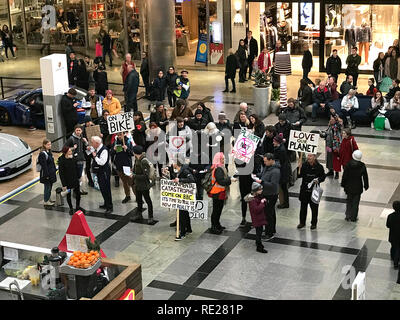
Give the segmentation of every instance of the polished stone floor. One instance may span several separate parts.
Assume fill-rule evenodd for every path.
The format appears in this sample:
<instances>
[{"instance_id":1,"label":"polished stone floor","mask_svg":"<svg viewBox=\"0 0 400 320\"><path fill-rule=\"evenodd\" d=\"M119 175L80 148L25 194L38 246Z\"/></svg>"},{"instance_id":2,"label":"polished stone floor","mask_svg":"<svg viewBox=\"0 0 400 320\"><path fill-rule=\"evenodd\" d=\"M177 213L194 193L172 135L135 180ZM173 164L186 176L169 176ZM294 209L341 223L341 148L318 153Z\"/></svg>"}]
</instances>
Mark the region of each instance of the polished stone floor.
<instances>
[{"instance_id":1,"label":"polished stone floor","mask_svg":"<svg viewBox=\"0 0 400 320\"><path fill-rule=\"evenodd\" d=\"M159 207L159 184L151 190L155 210L154 215L157 222L154 226L129 221L129 217L135 206L134 200L127 204L120 203L124 196L123 189L112 186L114 212L110 218L105 218L102 210L98 209L101 198L100 192L89 188L89 194L82 197L82 205L87 211L86 220L107 256L142 264L144 299L289 299L293 300L306 299L351 299L351 290L342 285L346 268L353 267L356 272L366 271L366 299L388 300L400 298L400 285L396 284L397 272L393 269L389 254L388 231L385 225L387 215L393 201L400 199L400 166L396 163L399 157L400 131L378 132L369 128L358 128L353 131L363 155L363 160L367 165L370 181L370 189L362 195L358 223L344 221L345 201L346 197L338 181L328 178L322 185L325 194L320 205L318 229L313 231L309 229L309 216L306 229L297 230L300 203L297 198L300 184L299 179L290 190L290 209L277 210L277 235L273 240L264 244L268 254L260 254L255 251L255 231L249 227L242 229L238 228L241 218L238 184L234 182L220 221L227 228L220 236L208 233L210 221L192 220L193 233L180 242L174 241L175 229L169 227L169 223L175 220L174 213ZM46 211L42 206L43 185L38 183L0 205L0 240L16 242L50 248L59 243L63 237L70 220L66 205ZM190 70L192 90L189 100L193 105L196 101L204 101L212 110L214 118L222 109L231 120L241 101L253 102L251 83L238 84L238 93L223 95L223 73L218 71ZM19 60L7 62L7 72L19 77L23 62L32 61L31 67L26 69L26 76L38 77L38 70L33 58L20 56ZM298 87L299 73L295 73L289 79L289 96L295 96ZM319 158L324 165L325 156L323 141L319 143ZM276 115L271 115L263 121L269 124L276 124ZM119 75L116 70L110 72L109 78L119 82ZM360 78L360 88L365 91L367 75ZM323 129L310 123L304 126L304 130ZM141 99L140 108L146 112L148 101ZM310 75L313 80L324 75L315 72ZM230 172L235 172L231 165Z\"/></svg>"}]
</instances>

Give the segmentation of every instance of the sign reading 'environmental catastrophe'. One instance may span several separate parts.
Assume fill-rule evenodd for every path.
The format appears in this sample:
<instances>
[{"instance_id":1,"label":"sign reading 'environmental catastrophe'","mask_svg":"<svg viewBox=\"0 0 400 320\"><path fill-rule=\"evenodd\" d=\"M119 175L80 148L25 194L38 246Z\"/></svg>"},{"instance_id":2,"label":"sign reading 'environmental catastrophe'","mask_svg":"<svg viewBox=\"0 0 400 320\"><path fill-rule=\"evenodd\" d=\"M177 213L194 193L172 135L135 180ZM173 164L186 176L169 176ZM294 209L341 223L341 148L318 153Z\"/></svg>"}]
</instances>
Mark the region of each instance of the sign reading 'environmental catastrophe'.
<instances>
[{"instance_id":1,"label":"sign reading 'environmental catastrophe'","mask_svg":"<svg viewBox=\"0 0 400 320\"><path fill-rule=\"evenodd\" d=\"M241 132L236 140L236 142L234 147L232 151L234 158L242 161L246 163L249 163L251 158L255 152L259 141L260 141L260 137L259 137L255 135L250 131L242 128Z\"/></svg>"},{"instance_id":2,"label":"sign reading 'environmental catastrophe'","mask_svg":"<svg viewBox=\"0 0 400 320\"><path fill-rule=\"evenodd\" d=\"M192 212L196 211L196 183L176 183L171 180L160 179L160 183L160 195L161 207L171 209L178 209L187 211Z\"/></svg>"},{"instance_id":3,"label":"sign reading 'environmental catastrophe'","mask_svg":"<svg viewBox=\"0 0 400 320\"><path fill-rule=\"evenodd\" d=\"M112 134L126 131L130 131L134 129L134 127L133 112L125 112L125 113L107 116L107 120L109 133Z\"/></svg>"},{"instance_id":4,"label":"sign reading 'environmental catastrophe'","mask_svg":"<svg viewBox=\"0 0 400 320\"><path fill-rule=\"evenodd\" d=\"M314 133L302 132L304 131L291 130L289 139L288 150L308 153L317 154L318 148L319 138L319 134Z\"/></svg>"}]
</instances>

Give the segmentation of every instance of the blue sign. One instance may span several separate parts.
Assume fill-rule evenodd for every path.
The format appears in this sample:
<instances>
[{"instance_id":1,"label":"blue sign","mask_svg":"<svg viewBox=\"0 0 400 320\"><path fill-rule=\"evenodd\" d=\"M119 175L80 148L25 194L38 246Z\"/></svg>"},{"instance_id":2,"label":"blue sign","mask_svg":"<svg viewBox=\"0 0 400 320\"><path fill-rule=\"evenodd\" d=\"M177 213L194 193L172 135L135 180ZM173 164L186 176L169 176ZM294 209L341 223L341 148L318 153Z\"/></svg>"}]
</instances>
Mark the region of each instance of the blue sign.
<instances>
[{"instance_id":1,"label":"blue sign","mask_svg":"<svg viewBox=\"0 0 400 320\"><path fill-rule=\"evenodd\" d=\"M198 43L196 54L195 62L198 62L207 63L207 54L208 56L207 47L207 35L203 33L201 33L199 38Z\"/></svg>"}]
</instances>

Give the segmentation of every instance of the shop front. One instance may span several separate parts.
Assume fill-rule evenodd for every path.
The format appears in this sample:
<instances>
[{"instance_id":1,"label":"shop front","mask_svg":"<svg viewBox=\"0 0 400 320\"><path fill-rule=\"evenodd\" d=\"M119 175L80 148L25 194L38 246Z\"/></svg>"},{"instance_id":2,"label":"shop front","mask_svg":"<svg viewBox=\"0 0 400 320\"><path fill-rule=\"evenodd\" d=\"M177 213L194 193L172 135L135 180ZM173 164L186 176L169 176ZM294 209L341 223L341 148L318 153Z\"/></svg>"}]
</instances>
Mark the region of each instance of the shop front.
<instances>
[{"instance_id":1,"label":"shop front","mask_svg":"<svg viewBox=\"0 0 400 320\"><path fill-rule=\"evenodd\" d=\"M322 1L298 2L294 1L288 2L246 0L246 27L244 31L251 30L254 38L258 41L260 48L267 47L271 49L275 48L276 42L280 40L284 49L290 52L292 57L292 70L301 72L301 62L304 44L308 44L314 59L314 67L319 66L319 71L324 72L326 60L336 48L342 60L342 67L346 68L346 59L349 54L351 47L356 46L362 58L362 62L359 69L363 72L371 73L374 61L380 52L386 52L388 47L392 45L395 39L399 39L399 32L400 14L399 5L394 1L379 1L379 3L370 1L334 1L330 0ZM238 42L237 35L233 35L233 43ZM244 32L238 36L244 38ZM238 3L242 0L231 0Z\"/></svg>"}]
</instances>

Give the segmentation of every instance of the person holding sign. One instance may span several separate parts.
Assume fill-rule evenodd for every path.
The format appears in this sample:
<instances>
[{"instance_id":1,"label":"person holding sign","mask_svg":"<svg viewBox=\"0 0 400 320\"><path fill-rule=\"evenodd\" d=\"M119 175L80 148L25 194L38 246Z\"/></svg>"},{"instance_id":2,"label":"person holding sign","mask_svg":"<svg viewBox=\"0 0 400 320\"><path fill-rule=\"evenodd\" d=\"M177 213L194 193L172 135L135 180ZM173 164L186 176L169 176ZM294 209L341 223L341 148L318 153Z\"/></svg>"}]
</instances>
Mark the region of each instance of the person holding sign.
<instances>
[{"instance_id":1,"label":"person holding sign","mask_svg":"<svg viewBox=\"0 0 400 320\"><path fill-rule=\"evenodd\" d=\"M306 162L300 162L298 168L298 177L302 179L302 183L300 188L300 192L299 199L301 201L300 218L300 222L296 229L302 229L305 225L307 216L308 204L310 207L312 212L311 229L312 230L316 229L318 220L318 214L319 204L315 204L311 199L312 192L314 185L322 183L325 179L325 175L323 167L317 160L315 154L308 153Z\"/></svg>"},{"instance_id":2,"label":"person holding sign","mask_svg":"<svg viewBox=\"0 0 400 320\"><path fill-rule=\"evenodd\" d=\"M121 105L119 100L113 96L113 94L112 90L107 90L106 93L106 97L103 101L103 110L107 110L108 111L110 115L115 115L120 113L121 111Z\"/></svg>"}]
</instances>

